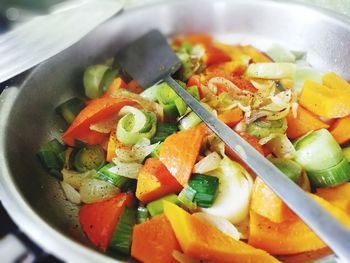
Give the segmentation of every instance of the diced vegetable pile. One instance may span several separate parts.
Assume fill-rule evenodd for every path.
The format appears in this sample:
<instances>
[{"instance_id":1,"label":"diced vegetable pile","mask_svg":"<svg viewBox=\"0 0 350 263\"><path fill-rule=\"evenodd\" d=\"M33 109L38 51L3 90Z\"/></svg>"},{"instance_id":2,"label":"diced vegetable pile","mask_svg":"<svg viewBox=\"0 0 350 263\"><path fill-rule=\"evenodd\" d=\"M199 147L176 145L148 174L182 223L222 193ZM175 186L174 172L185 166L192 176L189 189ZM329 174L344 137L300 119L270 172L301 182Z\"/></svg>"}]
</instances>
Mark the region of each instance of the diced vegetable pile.
<instances>
[{"instance_id":1,"label":"diced vegetable pile","mask_svg":"<svg viewBox=\"0 0 350 263\"><path fill-rule=\"evenodd\" d=\"M91 243L103 251L113 250L143 262L277 262L288 256L305 252L318 253L327 247L282 201L262 180L258 178L240 158L219 139L166 83L159 83L145 89L123 75L114 62L89 66L86 70L83 79L86 98L72 98L58 106L56 112L62 116L69 126L61 137L51 140L40 148L37 155L48 172L57 177L68 200L80 207L79 217L82 228ZM330 213L346 226L350 227L350 117L350 84L333 72L323 73L307 64L305 53L291 51L276 44L264 53L249 45L235 45L216 42L209 35L188 35L174 38L171 43L174 50L182 62L182 68L172 77L214 115L236 132Z\"/></svg>"}]
</instances>

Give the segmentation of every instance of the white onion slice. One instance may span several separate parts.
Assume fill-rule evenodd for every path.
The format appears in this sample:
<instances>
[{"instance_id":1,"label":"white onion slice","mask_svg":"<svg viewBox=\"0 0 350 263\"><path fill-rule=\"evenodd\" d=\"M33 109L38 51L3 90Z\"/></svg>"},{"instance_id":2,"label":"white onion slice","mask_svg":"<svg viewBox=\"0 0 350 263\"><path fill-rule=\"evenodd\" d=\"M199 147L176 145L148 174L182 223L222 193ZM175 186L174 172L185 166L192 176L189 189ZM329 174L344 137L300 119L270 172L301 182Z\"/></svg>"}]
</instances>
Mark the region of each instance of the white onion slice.
<instances>
[{"instance_id":1,"label":"white onion slice","mask_svg":"<svg viewBox=\"0 0 350 263\"><path fill-rule=\"evenodd\" d=\"M219 167L221 159L220 155L216 152L212 152L204 158L195 164L193 172L195 173L199 173L203 174L210 171L217 169Z\"/></svg>"},{"instance_id":2,"label":"white onion slice","mask_svg":"<svg viewBox=\"0 0 350 263\"><path fill-rule=\"evenodd\" d=\"M79 190L84 179L92 178L96 176L96 171L94 170L90 170L82 173L65 169L62 170L63 180L64 182L70 185L74 188L78 190Z\"/></svg>"},{"instance_id":3,"label":"white onion slice","mask_svg":"<svg viewBox=\"0 0 350 263\"><path fill-rule=\"evenodd\" d=\"M75 204L80 204L81 202L81 197L78 191L72 187L72 186L67 183L63 181L59 183L61 183L61 186L65 194L65 195L69 201Z\"/></svg>"},{"instance_id":4,"label":"white onion slice","mask_svg":"<svg viewBox=\"0 0 350 263\"><path fill-rule=\"evenodd\" d=\"M122 162L117 158L113 158L112 160L115 165L115 166L108 169L111 172L117 174L121 176L127 177L133 179L137 179L139 174L139 172L143 165L138 163L133 162L131 163Z\"/></svg>"},{"instance_id":5,"label":"white onion slice","mask_svg":"<svg viewBox=\"0 0 350 263\"><path fill-rule=\"evenodd\" d=\"M101 201L109 199L115 196L120 192L119 188L118 188L111 184L101 180L97 179L85 179L82 184L80 190L80 194L82 202L87 203L92 203Z\"/></svg>"}]
</instances>

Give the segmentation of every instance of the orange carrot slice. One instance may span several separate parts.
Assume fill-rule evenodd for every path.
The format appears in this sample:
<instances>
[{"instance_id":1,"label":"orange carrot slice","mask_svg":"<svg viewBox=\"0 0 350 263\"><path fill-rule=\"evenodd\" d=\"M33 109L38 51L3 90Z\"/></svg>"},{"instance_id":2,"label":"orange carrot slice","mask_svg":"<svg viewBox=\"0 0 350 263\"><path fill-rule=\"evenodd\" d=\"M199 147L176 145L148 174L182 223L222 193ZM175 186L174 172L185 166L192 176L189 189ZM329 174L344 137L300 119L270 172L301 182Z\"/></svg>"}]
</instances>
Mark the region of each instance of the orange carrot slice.
<instances>
[{"instance_id":1,"label":"orange carrot slice","mask_svg":"<svg viewBox=\"0 0 350 263\"><path fill-rule=\"evenodd\" d=\"M177 181L170 173L162 162L157 158L148 158L143 166L140 171L139 176L137 181L136 196L139 200L146 203L161 197L167 194L172 193L177 193L181 191L182 187Z\"/></svg>"},{"instance_id":2,"label":"orange carrot slice","mask_svg":"<svg viewBox=\"0 0 350 263\"><path fill-rule=\"evenodd\" d=\"M235 108L227 111L226 111L218 115L218 118L227 125L231 127L235 126L237 123L243 119L243 111L238 107Z\"/></svg>"},{"instance_id":3,"label":"orange carrot slice","mask_svg":"<svg viewBox=\"0 0 350 263\"><path fill-rule=\"evenodd\" d=\"M157 216L146 222L135 226L133 230L132 242L131 251L131 255L142 262L147 263L178 263L172 256L172 252L175 250L180 250L180 247L169 222L164 214Z\"/></svg>"},{"instance_id":4,"label":"orange carrot slice","mask_svg":"<svg viewBox=\"0 0 350 263\"><path fill-rule=\"evenodd\" d=\"M350 216L350 183L345 183L336 187L332 187L318 188L315 194L323 198L329 202L333 205L336 206L342 210L349 216Z\"/></svg>"},{"instance_id":5,"label":"orange carrot slice","mask_svg":"<svg viewBox=\"0 0 350 263\"><path fill-rule=\"evenodd\" d=\"M350 139L350 115L345 117L344 117L337 120L330 128L331 133L335 139L339 144L342 144L348 142Z\"/></svg>"},{"instance_id":6,"label":"orange carrot slice","mask_svg":"<svg viewBox=\"0 0 350 263\"><path fill-rule=\"evenodd\" d=\"M282 200L259 178L256 178L254 184L252 192L251 206L251 210L258 214L267 218L273 222L277 223L281 223L283 221L296 217L296 216Z\"/></svg>"},{"instance_id":7,"label":"orange carrot slice","mask_svg":"<svg viewBox=\"0 0 350 263\"><path fill-rule=\"evenodd\" d=\"M287 130L287 134L288 138L294 139L302 136L311 131L319 130L320 129L324 128L328 129L329 125L320 121L318 117L312 113L300 106L299 106L297 110L297 115L296 119L291 112L288 114L287 119L288 126Z\"/></svg>"},{"instance_id":8,"label":"orange carrot slice","mask_svg":"<svg viewBox=\"0 0 350 263\"><path fill-rule=\"evenodd\" d=\"M175 133L166 138L160 151L160 159L170 172L177 180L181 185L185 186L190 178L192 170L198 155L200 148L205 132L205 128L203 125L199 125L193 128Z\"/></svg>"}]
</instances>

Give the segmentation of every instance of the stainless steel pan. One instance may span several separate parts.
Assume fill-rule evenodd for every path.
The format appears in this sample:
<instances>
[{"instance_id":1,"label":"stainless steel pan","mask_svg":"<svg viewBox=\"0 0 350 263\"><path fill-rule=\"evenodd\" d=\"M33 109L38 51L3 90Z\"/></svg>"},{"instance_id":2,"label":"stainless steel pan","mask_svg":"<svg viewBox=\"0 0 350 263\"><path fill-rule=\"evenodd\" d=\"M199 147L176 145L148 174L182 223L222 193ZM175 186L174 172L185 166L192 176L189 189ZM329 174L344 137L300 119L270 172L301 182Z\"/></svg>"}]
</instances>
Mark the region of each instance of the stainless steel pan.
<instances>
[{"instance_id":1,"label":"stainless steel pan","mask_svg":"<svg viewBox=\"0 0 350 263\"><path fill-rule=\"evenodd\" d=\"M203 32L217 35L233 42L248 42L262 48L269 43L278 42L294 50L303 50L308 52L308 60L313 66L322 70L332 70L340 74L345 78L350 79L350 50L348 46L350 39L350 24L343 18L332 13L282 1L243 0L239 1L183 0L140 8L120 14L98 28L77 44L35 68L18 88L10 88L5 90L0 98L0 186L1 200L16 223L32 238L51 253L67 261L74 262L116 262L113 258L102 254L92 248L81 231L77 217L78 208L66 200L56 180L43 171L35 156L35 152L42 143L54 137L60 137L60 132L64 127L64 122L53 112L56 105L73 96L82 96L82 75L85 68L92 63L101 62L110 57L122 46L148 30L157 28L169 36L184 33Z\"/></svg>"}]
</instances>

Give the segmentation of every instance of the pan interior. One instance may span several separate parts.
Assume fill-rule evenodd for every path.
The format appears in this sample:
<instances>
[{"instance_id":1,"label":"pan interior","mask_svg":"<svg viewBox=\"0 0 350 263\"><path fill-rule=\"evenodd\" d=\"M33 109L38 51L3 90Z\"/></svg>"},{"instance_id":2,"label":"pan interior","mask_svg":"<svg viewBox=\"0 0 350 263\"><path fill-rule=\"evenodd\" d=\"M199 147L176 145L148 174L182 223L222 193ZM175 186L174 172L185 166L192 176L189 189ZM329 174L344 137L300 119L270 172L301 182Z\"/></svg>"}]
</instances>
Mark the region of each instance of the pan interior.
<instances>
[{"instance_id":1,"label":"pan interior","mask_svg":"<svg viewBox=\"0 0 350 263\"><path fill-rule=\"evenodd\" d=\"M59 138L65 128L64 122L55 113L54 108L64 101L74 96L83 97L82 75L87 66L96 63L102 63L107 59L114 56L117 50L147 31L156 28L168 36L189 33L209 33L228 43L248 43L264 49L272 43L279 43L291 49L308 52L308 61L315 67L323 71L330 70L340 74L345 78L350 79L350 72L346 69L350 62L350 51L345 44L350 37L350 29L346 24L326 15L302 6L271 1L203 1L177 1L169 4L156 5L129 11L115 17L92 32L77 44L37 67L24 82L10 112L5 128L6 144L2 150L15 185L25 201L43 220L61 233L88 246L86 238L81 231L77 217L78 208L66 200L57 181L43 170L35 155L40 145L53 138Z\"/></svg>"}]
</instances>

